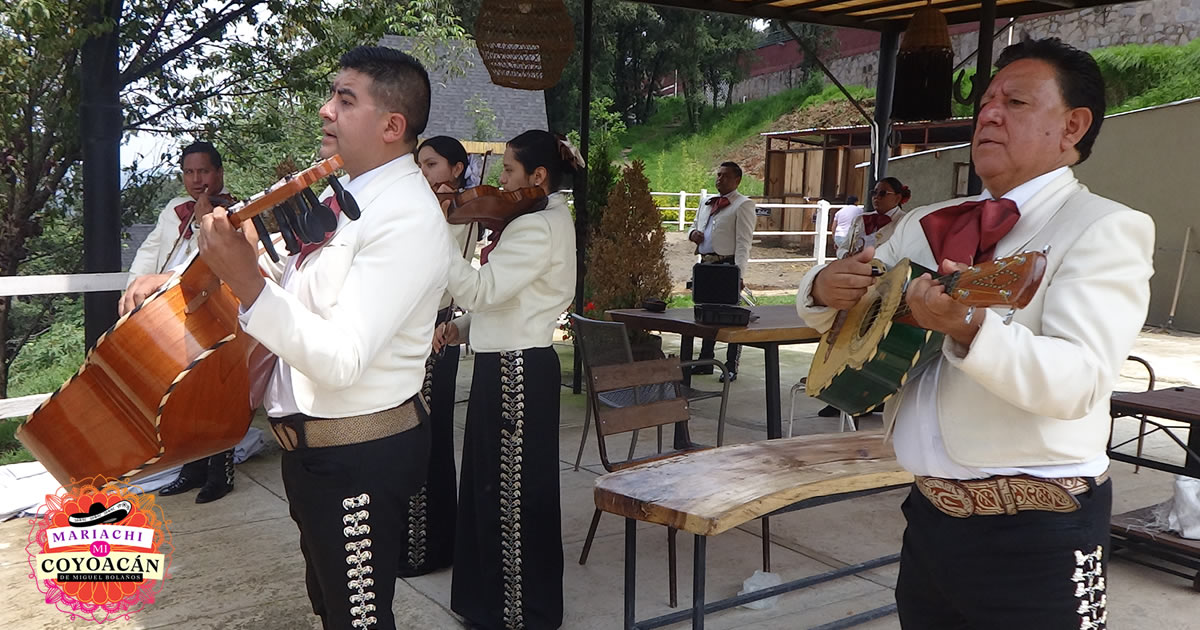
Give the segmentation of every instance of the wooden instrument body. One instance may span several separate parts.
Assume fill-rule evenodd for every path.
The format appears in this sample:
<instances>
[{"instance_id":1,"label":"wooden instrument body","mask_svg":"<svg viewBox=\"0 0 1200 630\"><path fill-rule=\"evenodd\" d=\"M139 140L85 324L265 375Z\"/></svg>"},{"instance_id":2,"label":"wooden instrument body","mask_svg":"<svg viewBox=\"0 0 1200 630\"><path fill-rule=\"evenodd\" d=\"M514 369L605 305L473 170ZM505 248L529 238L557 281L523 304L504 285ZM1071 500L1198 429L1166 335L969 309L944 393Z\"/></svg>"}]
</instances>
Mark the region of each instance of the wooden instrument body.
<instances>
[{"instance_id":1,"label":"wooden instrument body","mask_svg":"<svg viewBox=\"0 0 1200 630\"><path fill-rule=\"evenodd\" d=\"M911 370L923 361L936 356L944 335L892 320L903 301L903 290L908 280L929 271L905 259L881 276L859 303L848 311L841 327L822 336L806 382L808 393L835 407L853 415L864 413L889 398L905 383Z\"/></svg>"},{"instance_id":2,"label":"wooden instrument body","mask_svg":"<svg viewBox=\"0 0 1200 630\"><path fill-rule=\"evenodd\" d=\"M237 298L197 256L173 283L164 287L117 321L88 354L78 372L39 407L17 431L16 436L62 485L99 475L111 478L129 478L159 471L229 449L244 437L252 417L251 378L261 385L262 375L252 375L249 363L264 350L239 328ZM230 221L235 225L286 200L342 166L340 157L334 156L246 203L241 209L231 208Z\"/></svg>"},{"instance_id":3,"label":"wooden instrument body","mask_svg":"<svg viewBox=\"0 0 1200 630\"><path fill-rule=\"evenodd\" d=\"M885 271L852 308L839 314L837 322L821 339L806 381L806 392L847 413L854 415L865 413L894 395L921 366L939 356L944 338L943 334L921 328L907 316L904 294L908 281L931 271L903 258L892 269ZM969 306L1007 305L1015 309L1027 305L1040 285L1046 266L1045 255L1038 253L1027 253L968 268L948 277L947 294ZM874 260L875 267L882 269L883 263Z\"/></svg>"},{"instance_id":4,"label":"wooden instrument body","mask_svg":"<svg viewBox=\"0 0 1200 630\"><path fill-rule=\"evenodd\" d=\"M454 193L436 193L440 201L451 201L450 207L447 212L447 223L459 225L476 222L495 232L501 231L508 222L520 216L543 209L547 196L540 187L528 187L509 191L500 189L487 185L481 185Z\"/></svg>"},{"instance_id":5,"label":"wooden instrument body","mask_svg":"<svg viewBox=\"0 0 1200 630\"><path fill-rule=\"evenodd\" d=\"M113 478L148 474L227 450L243 439L251 418L247 356L254 342L240 331L237 319L238 301L198 259L180 276L180 282L162 291L119 320L89 352L81 369L34 412L16 433L20 440L61 484L99 474Z\"/></svg>"}]
</instances>

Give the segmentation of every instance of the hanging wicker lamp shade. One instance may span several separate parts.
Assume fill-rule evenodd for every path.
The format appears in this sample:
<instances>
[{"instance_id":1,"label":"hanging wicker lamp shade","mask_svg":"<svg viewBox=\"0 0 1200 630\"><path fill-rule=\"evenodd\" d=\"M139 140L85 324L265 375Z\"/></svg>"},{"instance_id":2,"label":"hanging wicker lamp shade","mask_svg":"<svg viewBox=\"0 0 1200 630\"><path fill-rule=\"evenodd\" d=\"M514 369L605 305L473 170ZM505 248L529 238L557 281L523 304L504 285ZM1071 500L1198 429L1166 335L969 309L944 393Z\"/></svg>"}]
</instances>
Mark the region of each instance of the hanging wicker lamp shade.
<instances>
[{"instance_id":1,"label":"hanging wicker lamp shade","mask_svg":"<svg viewBox=\"0 0 1200 630\"><path fill-rule=\"evenodd\" d=\"M477 18L475 35L478 51L494 83L506 87L530 90L544 90L556 85L574 49L574 29L562 0L484 0Z\"/></svg>"},{"instance_id":2,"label":"hanging wicker lamp shade","mask_svg":"<svg viewBox=\"0 0 1200 630\"><path fill-rule=\"evenodd\" d=\"M926 4L914 13L904 33L897 59L892 118L897 121L942 120L950 117L953 67L953 53L946 19L941 12L930 4Z\"/></svg>"}]
</instances>

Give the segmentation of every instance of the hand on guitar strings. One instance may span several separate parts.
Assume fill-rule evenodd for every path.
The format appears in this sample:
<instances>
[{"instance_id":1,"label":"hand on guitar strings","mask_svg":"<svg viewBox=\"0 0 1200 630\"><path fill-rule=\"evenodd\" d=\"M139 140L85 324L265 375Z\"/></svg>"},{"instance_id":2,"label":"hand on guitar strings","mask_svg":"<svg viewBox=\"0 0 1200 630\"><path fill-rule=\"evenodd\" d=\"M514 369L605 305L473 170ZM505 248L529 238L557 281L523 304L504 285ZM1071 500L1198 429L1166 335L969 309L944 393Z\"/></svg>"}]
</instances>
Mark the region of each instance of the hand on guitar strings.
<instances>
[{"instance_id":1,"label":"hand on guitar strings","mask_svg":"<svg viewBox=\"0 0 1200 630\"><path fill-rule=\"evenodd\" d=\"M172 273L161 273L139 276L129 285L122 296L118 306L118 316L123 316L136 308L148 297L160 289L173 275Z\"/></svg>"},{"instance_id":2,"label":"hand on guitar strings","mask_svg":"<svg viewBox=\"0 0 1200 630\"><path fill-rule=\"evenodd\" d=\"M877 273L871 263L876 249L872 246L868 246L860 252L843 259L832 262L819 272L814 280L811 295L816 305L832 307L838 310L846 310L854 306L874 283Z\"/></svg>"},{"instance_id":3,"label":"hand on guitar strings","mask_svg":"<svg viewBox=\"0 0 1200 630\"><path fill-rule=\"evenodd\" d=\"M432 346L433 353L437 353L441 351L443 347L451 345L460 345L462 342L460 333L458 327L452 322L444 322L435 328Z\"/></svg>"},{"instance_id":4,"label":"hand on guitar strings","mask_svg":"<svg viewBox=\"0 0 1200 630\"><path fill-rule=\"evenodd\" d=\"M256 248L257 234L252 222L243 220L240 231L230 223L226 209L219 207L200 219L199 244L200 257L219 278L227 284L244 307L249 308L255 301L265 285L265 281L258 269Z\"/></svg>"},{"instance_id":5,"label":"hand on guitar strings","mask_svg":"<svg viewBox=\"0 0 1200 630\"><path fill-rule=\"evenodd\" d=\"M944 333L966 348L970 346L983 321L985 309L977 309L970 322L966 321L968 307L946 294L944 285L934 280L930 274L926 273L910 281L905 293L905 299L910 308L912 317L922 328ZM940 273L947 274L965 269L968 265L947 260L942 260Z\"/></svg>"}]
</instances>

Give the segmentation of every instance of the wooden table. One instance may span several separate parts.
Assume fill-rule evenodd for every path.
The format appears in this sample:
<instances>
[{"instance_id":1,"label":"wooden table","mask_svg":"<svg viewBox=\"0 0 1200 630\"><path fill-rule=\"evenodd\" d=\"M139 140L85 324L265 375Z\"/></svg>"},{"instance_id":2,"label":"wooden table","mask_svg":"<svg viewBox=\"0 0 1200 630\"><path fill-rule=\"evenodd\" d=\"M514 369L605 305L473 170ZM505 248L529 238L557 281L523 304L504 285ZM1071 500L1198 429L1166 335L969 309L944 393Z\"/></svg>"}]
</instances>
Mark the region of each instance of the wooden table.
<instances>
[{"instance_id":1,"label":"wooden table","mask_svg":"<svg viewBox=\"0 0 1200 630\"><path fill-rule=\"evenodd\" d=\"M1144 420L1154 429L1144 433L1145 425L1139 425L1139 435L1117 445L1110 444L1108 455L1111 459L1200 479L1200 389L1193 387L1172 387L1143 392L1113 394L1110 408L1114 421L1120 417L1134 417L1140 424L1146 416L1188 423L1186 442L1173 432L1184 427L1171 427L1149 419ZM1149 520L1149 507L1113 516L1111 527L1114 549L1130 548L1197 572L1194 576L1157 564L1130 557L1132 561L1179 576L1193 579L1193 589L1200 592L1200 541L1188 540L1164 532L1147 532L1142 524ZM1156 431L1163 431L1184 450L1184 465L1120 452L1115 450Z\"/></svg>"},{"instance_id":2,"label":"wooden table","mask_svg":"<svg viewBox=\"0 0 1200 630\"><path fill-rule=\"evenodd\" d=\"M818 342L821 333L804 325L793 305L767 305L748 307L757 318L747 326L716 326L696 323L693 308L676 308L657 313L642 309L621 309L606 311L612 319L641 330L681 334L680 357L682 361L692 360L692 340L696 337L757 347L765 350L766 412L768 439L782 438L781 419L781 391L779 367L779 345ZM690 376L685 370L684 385L690 385Z\"/></svg>"},{"instance_id":3,"label":"wooden table","mask_svg":"<svg viewBox=\"0 0 1200 630\"><path fill-rule=\"evenodd\" d=\"M882 432L813 435L721 447L683 455L600 476L595 482L594 495L597 508L626 518L624 626L627 630L657 628L692 618L692 628L703 628L703 615L897 562L899 553L720 601L705 603L704 585L707 536L719 534L754 519L899 488L912 483L914 477L897 464L891 445L884 441ZM635 620L636 568L636 521L644 521L670 526L695 535L692 609L639 622ZM840 620L827 628L844 628L889 614L896 609L894 604Z\"/></svg>"}]
</instances>

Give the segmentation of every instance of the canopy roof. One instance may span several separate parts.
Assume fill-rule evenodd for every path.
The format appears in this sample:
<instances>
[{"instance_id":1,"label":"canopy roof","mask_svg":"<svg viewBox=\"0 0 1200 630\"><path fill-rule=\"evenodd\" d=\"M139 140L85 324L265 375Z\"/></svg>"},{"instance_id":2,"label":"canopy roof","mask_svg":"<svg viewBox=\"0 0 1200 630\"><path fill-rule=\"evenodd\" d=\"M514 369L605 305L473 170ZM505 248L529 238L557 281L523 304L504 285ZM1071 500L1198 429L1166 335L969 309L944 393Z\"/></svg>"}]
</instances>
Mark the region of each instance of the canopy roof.
<instances>
[{"instance_id":1,"label":"canopy roof","mask_svg":"<svg viewBox=\"0 0 1200 630\"><path fill-rule=\"evenodd\" d=\"M797 22L856 28L879 31L902 31L915 10L925 4L925 0L629 0L634 2L706 11L729 13L767 19L791 20ZM1115 3L1114 0L996 0L996 17L1003 18L1087 8ZM932 4L945 15L949 24L979 22L981 15L981 0L935 0Z\"/></svg>"}]
</instances>

